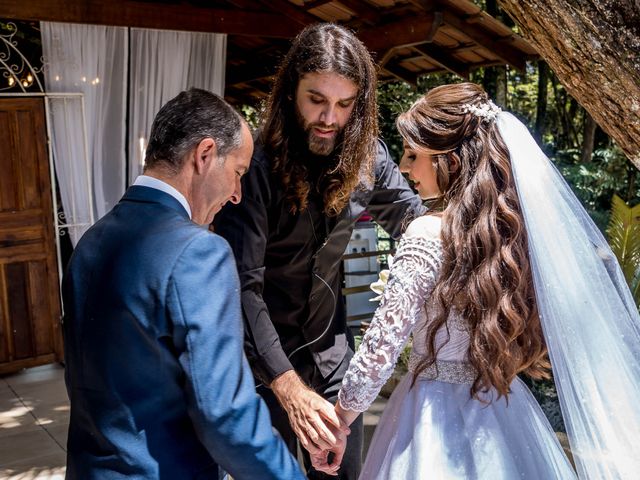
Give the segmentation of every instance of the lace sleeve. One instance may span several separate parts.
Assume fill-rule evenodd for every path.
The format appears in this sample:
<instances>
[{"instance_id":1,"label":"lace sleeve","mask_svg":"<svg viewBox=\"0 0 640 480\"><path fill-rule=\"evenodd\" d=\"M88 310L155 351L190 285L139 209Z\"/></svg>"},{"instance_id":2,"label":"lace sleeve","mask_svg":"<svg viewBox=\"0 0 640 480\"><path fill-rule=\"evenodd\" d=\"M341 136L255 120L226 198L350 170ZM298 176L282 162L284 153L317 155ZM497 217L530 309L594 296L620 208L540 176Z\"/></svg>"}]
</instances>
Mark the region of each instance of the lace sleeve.
<instances>
[{"instance_id":1,"label":"lace sleeve","mask_svg":"<svg viewBox=\"0 0 640 480\"><path fill-rule=\"evenodd\" d=\"M364 411L368 408L392 373L399 355L407 341L427 297L433 289L441 261L441 245L439 239L412 236L401 240L396 253L382 300L356 354L351 361L339 393L339 400L342 407L349 410Z\"/></svg>"}]
</instances>

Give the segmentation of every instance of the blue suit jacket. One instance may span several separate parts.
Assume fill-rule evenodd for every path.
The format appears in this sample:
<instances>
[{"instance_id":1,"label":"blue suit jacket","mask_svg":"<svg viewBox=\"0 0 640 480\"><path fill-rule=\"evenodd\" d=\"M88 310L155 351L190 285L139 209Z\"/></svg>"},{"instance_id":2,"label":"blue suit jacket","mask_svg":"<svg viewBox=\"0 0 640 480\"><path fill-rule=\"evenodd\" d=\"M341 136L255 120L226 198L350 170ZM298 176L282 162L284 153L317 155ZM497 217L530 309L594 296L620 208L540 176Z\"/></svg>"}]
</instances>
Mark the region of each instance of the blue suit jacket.
<instances>
[{"instance_id":1,"label":"blue suit jacket","mask_svg":"<svg viewBox=\"0 0 640 480\"><path fill-rule=\"evenodd\" d=\"M217 479L217 463L237 479L304 479L297 465L280 438L273 435L268 409L256 394L253 378L242 349L243 338L238 277L230 248L224 239L191 222L181 204L168 194L148 187L132 186L116 207L84 234L72 256L64 279L66 383L71 403L67 474L70 479L159 479L176 480L198 478Z\"/></svg>"}]
</instances>

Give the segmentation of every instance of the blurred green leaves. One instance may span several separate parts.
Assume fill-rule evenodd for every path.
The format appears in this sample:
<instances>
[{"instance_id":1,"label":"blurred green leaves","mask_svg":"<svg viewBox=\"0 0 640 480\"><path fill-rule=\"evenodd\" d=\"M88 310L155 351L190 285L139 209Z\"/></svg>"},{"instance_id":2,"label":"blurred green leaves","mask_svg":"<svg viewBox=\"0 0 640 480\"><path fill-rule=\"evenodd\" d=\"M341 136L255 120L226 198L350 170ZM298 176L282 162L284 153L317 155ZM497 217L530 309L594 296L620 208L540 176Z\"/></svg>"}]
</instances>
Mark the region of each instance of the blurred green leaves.
<instances>
[{"instance_id":1,"label":"blurred green leaves","mask_svg":"<svg viewBox=\"0 0 640 480\"><path fill-rule=\"evenodd\" d=\"M628 206L619 196L614 195L612 200L610 220L607 229L607 234L610 245L613 252L617 258L635 301L636 305L640 305L640 204L633 207Z\"/></svg>"}]
</instances>

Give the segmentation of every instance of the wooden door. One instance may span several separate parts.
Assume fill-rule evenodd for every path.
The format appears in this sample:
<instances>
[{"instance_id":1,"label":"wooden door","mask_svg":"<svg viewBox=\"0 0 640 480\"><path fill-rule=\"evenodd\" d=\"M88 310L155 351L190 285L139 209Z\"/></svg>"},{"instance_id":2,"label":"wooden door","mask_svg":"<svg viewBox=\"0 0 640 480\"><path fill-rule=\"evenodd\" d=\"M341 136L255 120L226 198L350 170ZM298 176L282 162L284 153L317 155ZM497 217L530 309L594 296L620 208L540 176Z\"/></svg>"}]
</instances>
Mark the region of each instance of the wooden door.
<instances>
[{"instance_id":1,"label":"wooden door","mask_svg":"<svg viewBox=\"0 0 640 480\"><path fill-rule=\"evenodd\" d=\"M45 125L44 98L6 98L0 100L0 373L6 373L24 368L62 360L62 353L60 301L53 219L51 190Z\"/></svg>"}]
</instances>

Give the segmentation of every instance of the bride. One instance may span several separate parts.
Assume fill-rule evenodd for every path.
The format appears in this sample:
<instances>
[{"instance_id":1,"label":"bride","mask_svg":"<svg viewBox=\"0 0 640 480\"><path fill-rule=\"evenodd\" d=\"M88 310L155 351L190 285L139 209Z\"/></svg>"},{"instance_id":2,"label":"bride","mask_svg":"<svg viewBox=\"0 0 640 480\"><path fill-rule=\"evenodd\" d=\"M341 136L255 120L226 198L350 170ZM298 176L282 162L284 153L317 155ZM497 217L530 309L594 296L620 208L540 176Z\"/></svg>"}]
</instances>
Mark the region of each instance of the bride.
<instances>
[{"instance_id":1,"label":"bride","mask_svg":"<svg viewBox=\"0 0 640 480\"><path fill-rule=\"evenodd\" d=\"M436 199L430 213L413 221L400 242L380 305L343 382L336 411L347 425L369 407L393 370L399 354L411 334L414 340L409 372L395 390L375 431L360 479L367 479L613 479L634 478L640 470L640 323L637 310L608 245L559 174L533 140L526 128L512 114L501 112L478 85L465 83L434 88L398 118L397 125L405 144L400 168L412 179L422 199ZM549 375L550 358L576 468L572 467L542 411L518 374L541 378ZM313 458L315 468L334 475L342 458L343 443Z\"/></svg>"}]
</instances>

